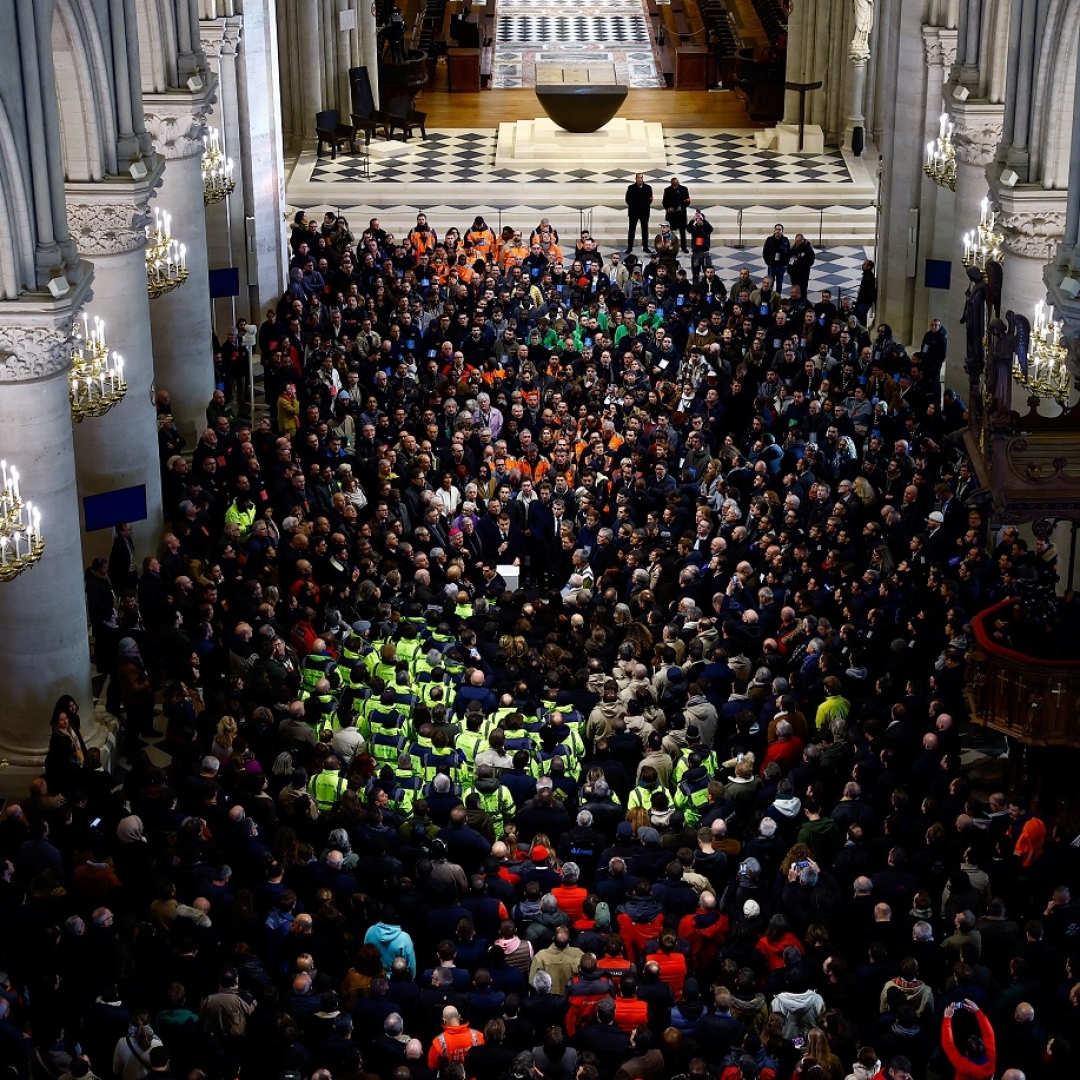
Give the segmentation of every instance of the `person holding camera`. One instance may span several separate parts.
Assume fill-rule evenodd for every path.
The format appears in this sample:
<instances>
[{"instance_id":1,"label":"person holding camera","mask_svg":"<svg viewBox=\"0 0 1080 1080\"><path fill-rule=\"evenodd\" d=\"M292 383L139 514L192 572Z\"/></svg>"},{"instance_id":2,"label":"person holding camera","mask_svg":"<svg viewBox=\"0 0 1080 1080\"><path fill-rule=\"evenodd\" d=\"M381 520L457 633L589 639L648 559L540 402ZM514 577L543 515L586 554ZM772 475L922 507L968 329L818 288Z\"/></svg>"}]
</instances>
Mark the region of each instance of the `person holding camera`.
<instances>
[{"instance_id":1,"label":"person holding camera","mask_svg":"<svg viewBox=\"0 0 1080 1080\"><path fill-rule=\"evenodd\" d=\"M687 229L690 235L691 266L692 282L697 283L704 270L712 266L710 251L713 226L705 217L703 211L697 210Z\"/></svg>"}]
</instances>

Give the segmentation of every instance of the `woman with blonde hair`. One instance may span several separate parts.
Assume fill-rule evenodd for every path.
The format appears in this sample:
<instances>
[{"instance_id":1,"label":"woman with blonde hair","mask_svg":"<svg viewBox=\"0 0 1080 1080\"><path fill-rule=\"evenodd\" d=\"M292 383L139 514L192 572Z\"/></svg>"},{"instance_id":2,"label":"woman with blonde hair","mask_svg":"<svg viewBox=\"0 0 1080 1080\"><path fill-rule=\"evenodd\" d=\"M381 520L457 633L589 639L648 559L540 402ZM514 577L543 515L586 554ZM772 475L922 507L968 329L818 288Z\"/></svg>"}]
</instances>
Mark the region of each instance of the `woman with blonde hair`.
<instances>
[{"instance_id":1,"label":"woman with blonde hair","mask_svg":"<svg viewBox=\"0 0 1080 1080\"><path fill-rule=\"evenodd\" d=\"M827 1035L822 1029L814 1027L810 1030L807 1036L806 1055L814 1060L821 1068L825 1075L826 1080L843 1080L845 1072L841 1059L833 1052Z\"/></svg>"},{"instance_id":2,"label":"woman with blonde hair","mask_svg":"<svg viewBox=\"0 0 1080 1080\"><path fill-rule=\"evenodd\" d=\"M877 494L873 486L866 477L861 475L854 478L853 483L853 488L855 496L867 507L871 507L877 502Z\"/></svg>"},{"instance_id":3,"label":"woman with blonde hair","mask_svg":"<svg viewBox=\"0 0 1080 1080\"><path fill-rule=\"evenodd\" d=\"M232 717L227 715L222 717L218 723L214 740L211 749L212 756L218 759L223 769L228 766L233 750L233 745L238 732L238 726L236 720Z\"/></svg>"}]
</instances>

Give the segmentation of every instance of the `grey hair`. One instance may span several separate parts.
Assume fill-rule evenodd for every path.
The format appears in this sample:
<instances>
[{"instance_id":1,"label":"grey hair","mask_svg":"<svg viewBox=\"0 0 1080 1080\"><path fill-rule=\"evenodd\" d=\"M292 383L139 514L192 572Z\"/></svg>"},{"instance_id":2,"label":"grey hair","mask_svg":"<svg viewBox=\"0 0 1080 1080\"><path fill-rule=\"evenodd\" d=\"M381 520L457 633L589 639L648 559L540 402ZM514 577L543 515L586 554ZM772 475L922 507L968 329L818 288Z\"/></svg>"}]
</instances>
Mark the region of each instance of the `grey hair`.
<instances>
[{"instance_id":1,"label":"grey hair","mask_svg":"<svg viewBox=\"0 0 1080 1080\"><path fill-rule=\"evenodd\" d=\"M552 985L552 978L546 971L537 971L532 980L533 988L538 994L543 995L550 992Z\"/></svg>"}]
</instances>

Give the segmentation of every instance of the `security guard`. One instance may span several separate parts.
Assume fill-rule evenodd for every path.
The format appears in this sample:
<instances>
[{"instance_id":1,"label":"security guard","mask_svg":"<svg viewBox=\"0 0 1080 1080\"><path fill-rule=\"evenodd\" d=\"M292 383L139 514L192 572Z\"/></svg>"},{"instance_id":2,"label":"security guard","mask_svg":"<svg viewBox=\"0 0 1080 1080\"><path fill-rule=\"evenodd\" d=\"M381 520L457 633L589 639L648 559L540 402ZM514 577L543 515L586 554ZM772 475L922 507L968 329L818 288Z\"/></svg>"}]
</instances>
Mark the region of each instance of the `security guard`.
<instances>
[{"instance_id":1,"label":"security guard","mask_svg":"<svg viewBox=\"0 0 1080 1080\"><path fill-rule=\"evenodd\" d=\"M321 760L321 769L309 782L308 791L320 812L324 813L332 809L346 789L347 778L340 770L340 763L334 755L329 753Z\"/></svg>"},{"instance_id":2,"label":"security guard","mask_svg":"<svg viewBox=\"0 0 1080 1080\"><path fill-rule=\"evenodd\" d=\"M458 734L455 743L456 748L461 752L463 759L463 775L466 780L472 779L476 755L487 746L487 741L481 731L484 719L483 713L478 709L468 711L465 718L466 730Z\"/></svg>"},{"instance_id":3,"label":"security guard","mask_svg":"<svg viewBox=\"0 0 1080 1080\"><path fill-rule=\"evenodd\" d=\"M459 750L449 744L446 731L436 730L432 736L432 748L423 756L423 774L426 780L430 782L441 768L456 782L460 780L463 756Z\"/></svg>"},{"instance_id":4,"label":"security guard","mask_svg":"<svg viewBox=\"0 0 1080 1080\"><path fill-rule=\"evenodd\" d=\"M476 782L471 786L465 785L464 796L475 792L479 799L480 808L493 818L497 836L501 837L507 824L512 820L516 809L512 794L500 781L491 765L481 764L476 771Z\"/></svg>"},{"instance_id":5,"label":"security guard","mask_svg":"<svg viewBox=\"0 0 1080 1080\"><path fill-rule=\"evenodd\" d=\"M337 664L336 660L328 651L326 643L321 639L316 639L312 646L312 652L305 657L302 664L302 671L303 689L310 694L314 689L316 683L321 679L329 677L331 673L336 671Z\"/></svg>"},{"instance_id":6,"label":"security guard","mask_svg":"<svg viewBox=\"0 0 1080 1080\"><path fill-rule=\"evenodd\" d=\"M674 800L675 807L684 813L687 828L697 828L709 802L709 787L711 777L706 767L702 764L700 755L695 752L689 756L689 767L675 791Z\"/></svg>"},{"instance_id":7,"label":"security guard","mask_svg":"<svg viewBox=\"0 0 1080 1080\"><path fill-rule=\"evenodd\" d=\"M414 802L421 797L424 781L410 754L404 752L398 756L397 766L394 770L394 789L390 796L394 809L405 818L411 815Z\"/></svg>"},{"instance_id":8,"label":"security guard","mask_svg":"<svg viewBox=\"0 0 1080 1080\"><path fill-rule=\"evenodd\" d=\"M395 681L397 660L396 649L393 642L384 642L379 648L377 652L373 650L365 659L370 666L371 674L381 679L388 685L393 685Z\"/></svg>"},{"instance_id":9,"label":"security guard","mask_svg":"<svg viewBox=\"0 0 1080 1080\"><path fill-rule=\"evenodd\" d=\"M368 740L369 751L376 762L393 766L407 746L408 740L408 728L406 718L395 706L393 700L393 691L386 689L381 697L379 707L368 712L367 716L370 733Z\"/></svg>"}]
</instances>

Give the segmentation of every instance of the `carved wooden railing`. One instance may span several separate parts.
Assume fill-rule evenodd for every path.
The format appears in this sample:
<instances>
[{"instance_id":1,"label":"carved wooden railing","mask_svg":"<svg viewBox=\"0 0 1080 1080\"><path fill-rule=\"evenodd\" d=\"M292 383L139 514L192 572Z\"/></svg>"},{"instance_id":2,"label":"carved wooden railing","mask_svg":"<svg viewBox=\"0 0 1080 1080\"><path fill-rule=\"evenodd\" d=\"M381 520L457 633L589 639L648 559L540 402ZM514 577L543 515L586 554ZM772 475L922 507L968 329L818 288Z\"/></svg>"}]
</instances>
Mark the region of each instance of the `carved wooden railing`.
<instances>
[{"instance_id":1,"label":"carved wooden railing","mask_svg":"<svg viewBox=\"0 0 1080 1080\"><path fill-rule=\"evenodd\" d=\"M967 695L973 721L1010 736L1032 747L1080 747L1080 663L1037 659L1000 644L992 638L994 621L1016 601L1009 599L989 608L972 619L975 641L967 657Z\"/></svg>"}]
</instances>

